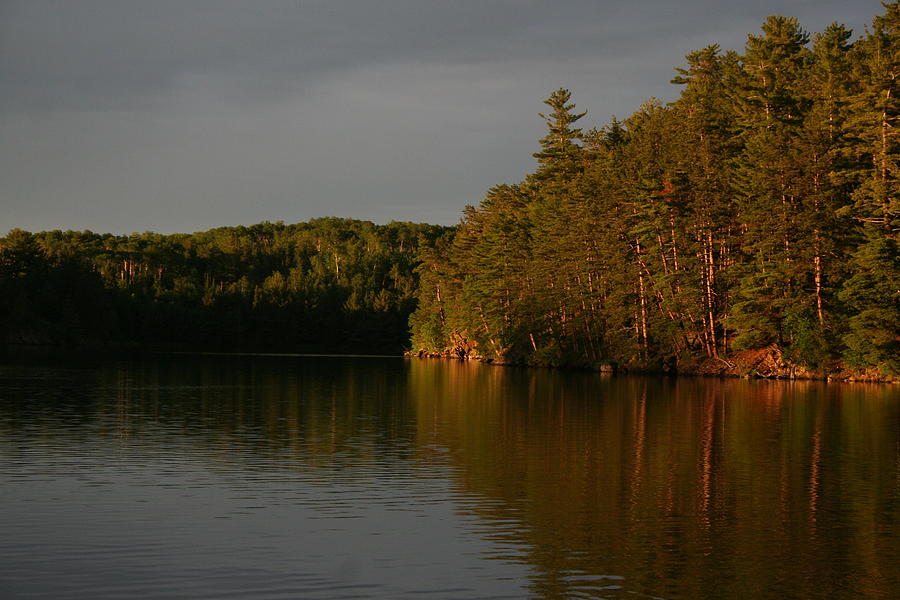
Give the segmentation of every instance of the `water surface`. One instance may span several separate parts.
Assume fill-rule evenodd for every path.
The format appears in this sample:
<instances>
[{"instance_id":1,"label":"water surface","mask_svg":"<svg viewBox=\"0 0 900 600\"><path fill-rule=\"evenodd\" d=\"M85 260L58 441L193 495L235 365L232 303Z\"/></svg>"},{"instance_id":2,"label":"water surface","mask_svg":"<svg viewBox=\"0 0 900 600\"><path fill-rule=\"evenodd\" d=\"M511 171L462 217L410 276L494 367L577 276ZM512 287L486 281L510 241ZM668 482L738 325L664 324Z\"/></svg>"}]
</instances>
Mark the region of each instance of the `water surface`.
<instances>
[{"instance_id":1,"label":"water surface","mask_svg":"<svg viewBox=\"0 0 900 600\"><path fill-rule=\"evenodd\" d=\"M900 583L900 395L895 387L801 382L603 377L597 374L499 368L451 361L324 357L172 355L131 359L0 365L0 597L14 598L895 598Z\"/></svg>"}]
</instances>

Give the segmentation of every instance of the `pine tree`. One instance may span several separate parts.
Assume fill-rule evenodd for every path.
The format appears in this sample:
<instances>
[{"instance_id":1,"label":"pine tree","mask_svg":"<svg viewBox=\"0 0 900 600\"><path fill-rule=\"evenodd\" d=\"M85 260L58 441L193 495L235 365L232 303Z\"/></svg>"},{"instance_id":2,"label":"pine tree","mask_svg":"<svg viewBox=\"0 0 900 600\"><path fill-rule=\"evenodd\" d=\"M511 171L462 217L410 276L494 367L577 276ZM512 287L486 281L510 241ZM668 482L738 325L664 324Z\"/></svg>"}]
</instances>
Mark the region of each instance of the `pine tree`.
<instances>
[{"instance_id":1,"label":"pine tree","mask_svg":"<svg viewBox=\"0 0 900 600\"><path fill-rule=\"evenodd\" d=\"M571 101L571 91L562 88L553 92L544 102L552 111L538 115L545 120L548 128L547 135L540 140L541 150L533 155L537 159L539 166L537 171L529 177L533 181L544 181L548 179L564 180L573 176L578 168L579 160L581 156L581 148L577 143L581 138L582 130L573 126L576 122L585 116L586 112L574 112L575 106Z\"/></svg>"},{"instance_id":2,"label":"pine tree","mask_svg":"<svg viewBox=\"0 0 900 600\"><path fill-rule=\"evenodd\" d=\"M835 334L839 325L836 321L833 282L837 281L847 257L841 248L847 248L850 223L838 214L849 199L849 186L837 184L830 175L843 165L840 150L840 132L846 117L846 104L852 85L850 74L850 31L840 24L832 24L821 34L815 36L811 63L800 82L800 90L808 107L794 143L796 167L793 172L795 179L794 187L798 200L796 207L797 216L794 235L797 249L794 271L797 287L794 293L795 303L785 311L785 337L789 341L794 360L812 365L818 365L834 354Z\"/></svg>"},{"instance_id":3,"label":"pine tree","mask_svg":"<svg viewBox=\"0 0 900 600\"><path fill-rule=\"evenodd\" d=\"M784 325L787 310L802 300L800 247L806 243L798 224L804 199L801 194L798 138L809 103L801 92L801 75L810 63L810 52L804 47L809 38L794 18L772 16L762 26L763 36L749 36L743 63L744 67L744 84L740 92L744 99L740 118L742 129L743 151L736 161L735 187L738 197L739 217L743 231L742 251L747 257L734 267L735 275L739 280L727 325L736 331L734 341L737 348L790 343Z\"/></svg>"},{"instance_id":4,"label":"pine tree","mask_svg":"<svg viewBox=\"0 0 900 600\"><path fill-rule=\"evenodd\" d=\"M900 372L897 356L900 351L900 281L896 235L900 224L900 168L900 140L896 129L900 122L900 81L900 2L885 4L885 14L875 17L870 34L859 42L856 56L858 92L850 98L845 131L850 142L848 153L855 165L840 174L856 186L852 196L853 204L842 211L859 224L863 238L850 264L851 276L843 282L840 297L852 312L848 322L848 332L842 337L847 347L845 355L855 365L876 365L888 374Z\"/></svg>"},{"instance_id":5,"label":"pine tree","mask_svg":"<svg viewBox=\"0 0 900 600\"><path fill-rule=\"evenodd\" d=\"M675 142L682 157L680 186L686 196L684 246L678 267L692 276L678 284L685 296L682 320L692 337L700 338L706 356L718 358L721 352L727 352L725 332L721 326L722 318L728 309L725 269L733 257L736 233L735 210L729 191L733 158L741 150L734 133L735 115L729 102L729 76L739 68L735 53L721 55L717 44L687 55L687 69L677 69L679 75L671 82L686 86L674 106L680 126Z\"/></svg>"},{"instance_id":6,"label":"pine tree","mask_svg":"<svg viewBox=\"0 0 900 600\"><path fill-rule=\"evenodd\" d=\"M572 342L577 343L573 310L568 306L571 293L578 284L581 260L577 241L572 239L572 215L579 211L579 207L584 201L573 184L583 173L586 157L581 144L582 130L573 125L587 113L576 111L570 90L558 89L543 102L553 110L539 115L546 121L547 133L540 141L541 149L534 156L539 164L536 171L528 176L522 190L527 200L531 257L527 267L528 309L536 325L527 332L532 354L539 354L542 362L558 362L563 354L567 354Z\"/></svg>"},{"instance_id":7,"label":"pine tree","mask_svg":"<svg viewBox=\"0 0 900 600\"><path fill-rule=\"evenodd\" d=\"M857 160L857 167L842 174L857 186L853 196L852 217L861 223L879 228L885 237L893 237L900 225L897 221L900 216L900 181L898 177L900 173L900 142L897 128L900 117L900 80L900 2L885 4L886 12L874 19L872 32L857 44L856 62L858 92L849 99L848 116L844 129L849 141L848 154Z\"/></svg>"}]
</instances>

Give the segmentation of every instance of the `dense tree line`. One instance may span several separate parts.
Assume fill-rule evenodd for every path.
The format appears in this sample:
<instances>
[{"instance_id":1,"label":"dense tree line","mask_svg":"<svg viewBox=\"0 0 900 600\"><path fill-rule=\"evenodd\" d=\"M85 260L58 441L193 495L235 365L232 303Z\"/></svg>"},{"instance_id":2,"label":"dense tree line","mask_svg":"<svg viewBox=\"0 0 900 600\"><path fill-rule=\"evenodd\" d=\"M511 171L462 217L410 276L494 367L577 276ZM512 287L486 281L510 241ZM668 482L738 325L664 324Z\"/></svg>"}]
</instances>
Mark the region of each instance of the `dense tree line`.
<instances>
[{"instance_id":1,"label":"dense tree line","mask_svg":"<svg viewBox=\"0 0 900 600\"><path fill-rule=\"evenodd\" d=\"M495 186L478 207L468 207L454 239L441 238L421 252L419 307L412 317L414 348L532 364L585 365L612 362L646 368L676 368L703 360L728 364L739 352L773 348L787 362L816 369L842 363L900 373L900 261L897 250L900 174L900 2L891 2L857 41L843 25L835 24L811 38L792 17L769 16L758 35L750 35L742 55L713 45L689 54L672 83L684 86L677 101L665 106L651 99L626 119L584 132L575 125L585 114L576 111L569 90L559 89L546 100L548 133L540 142L536 170L518 184Z\"/></svg>"},{"instance_id":2,"label":"dense tree line","mask_svg":"<svg viewBox=\"0 0 900 600\"><path fill-rule=\"evenodd\" d=\"M294 225L263 223L249 227L225 227L199 233L167 235L149 233L120 236L88 232L54 231L35 234L16 229L0 240L0 333L5 341L46 343L125 342L223 350L398 352L409 344L408 318L415 306L417 248L423 239L430 244L449 229L437 226L395 222L385 225L327 217Z\"/></svg>"}]
</instances>

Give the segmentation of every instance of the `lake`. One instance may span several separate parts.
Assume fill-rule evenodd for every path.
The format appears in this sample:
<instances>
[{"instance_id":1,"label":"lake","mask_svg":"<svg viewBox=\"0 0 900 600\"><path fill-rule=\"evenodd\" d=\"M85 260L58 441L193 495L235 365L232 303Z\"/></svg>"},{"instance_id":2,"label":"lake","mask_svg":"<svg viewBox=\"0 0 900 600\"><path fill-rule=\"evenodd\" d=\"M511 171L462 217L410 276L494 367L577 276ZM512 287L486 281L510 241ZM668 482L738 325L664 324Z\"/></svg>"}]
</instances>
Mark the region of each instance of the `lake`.
<instances>
[{"instance_id":1,"label":"lake","mask_svg":"<svg viewBox=\"0 0 900 600\"><path fill-rule=\"evenodd\" d=\"M446 360L343 357L159 355L108 359L5 361L0 367L0 598L231 598L266 599L411 598L444 599L495 598L897 598L900 583L900 388L884 385L608 376L592 373L506 368Z\"/></svg>"}]
</instances>

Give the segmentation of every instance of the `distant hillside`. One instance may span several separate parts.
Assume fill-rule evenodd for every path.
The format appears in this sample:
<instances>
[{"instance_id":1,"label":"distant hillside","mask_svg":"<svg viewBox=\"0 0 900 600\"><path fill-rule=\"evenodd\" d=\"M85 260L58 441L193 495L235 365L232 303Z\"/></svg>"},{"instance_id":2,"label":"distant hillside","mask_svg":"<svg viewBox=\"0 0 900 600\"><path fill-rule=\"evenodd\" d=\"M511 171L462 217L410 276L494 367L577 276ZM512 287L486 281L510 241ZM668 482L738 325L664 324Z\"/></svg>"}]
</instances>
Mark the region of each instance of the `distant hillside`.
<instances>
[{"instance_id":1,"label":"distant hillside","mask_svg":"<svg viewBox=\"0 0 900 600\"><path fill-rule=\"evenodd\" d=\"M398 353L409 344L408 317L415 305L417 250L423 240L430 245L453 229L432 225L394 222L386 225L348 219L326 218L296 224L262 223L248 227L225 227L197 233L166 235L149 233L120 236L88 232L56 231L36 233L14 230L0 240L0 339L14 343L74 344L121 343L201 349L330 352L340 351Z\"/></svg>"}]
</instances>

